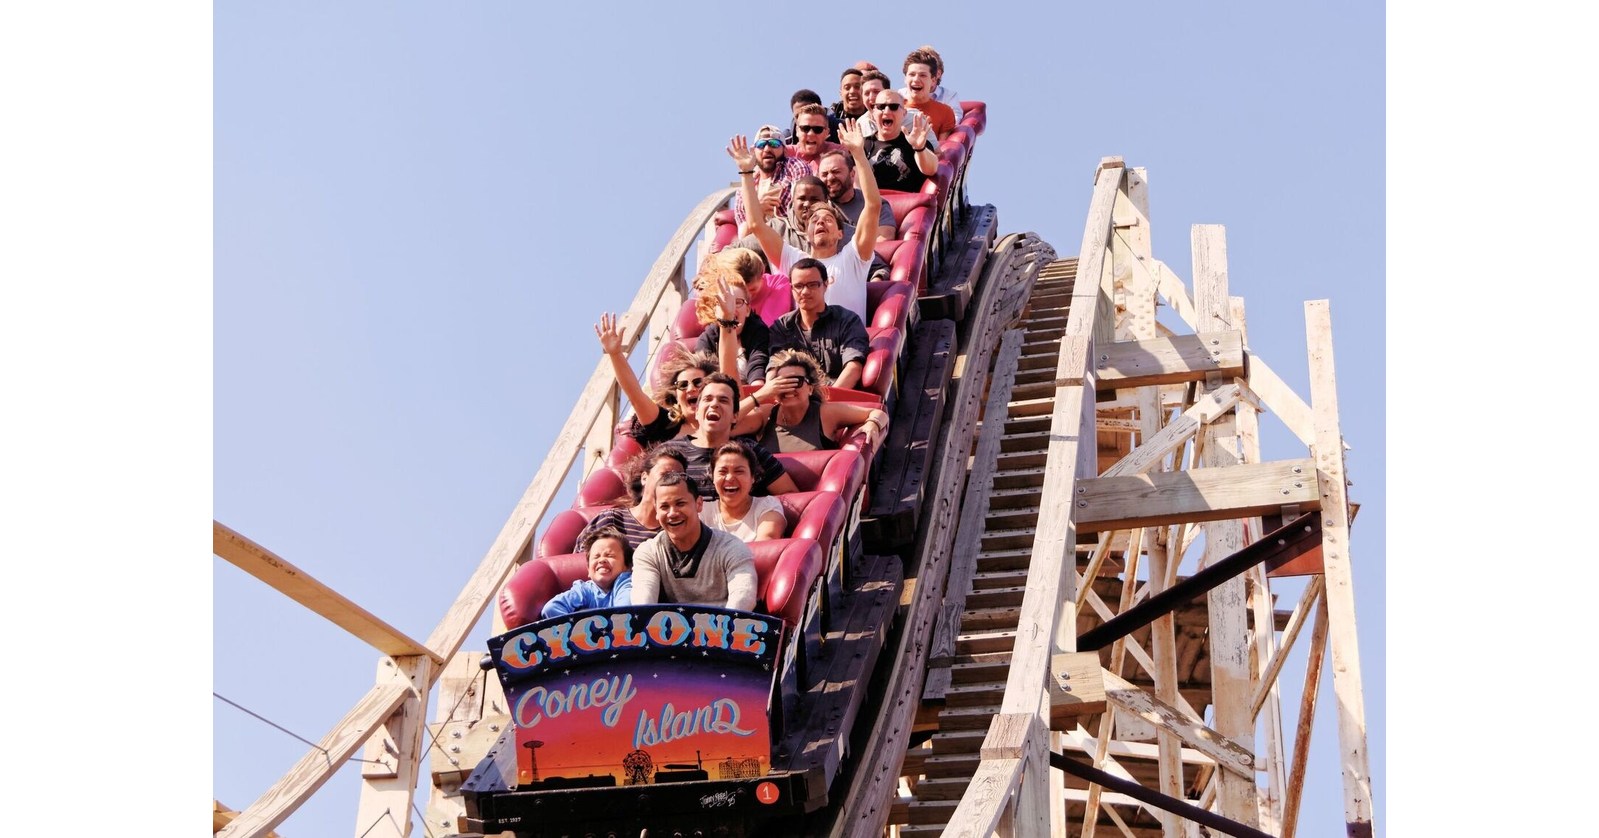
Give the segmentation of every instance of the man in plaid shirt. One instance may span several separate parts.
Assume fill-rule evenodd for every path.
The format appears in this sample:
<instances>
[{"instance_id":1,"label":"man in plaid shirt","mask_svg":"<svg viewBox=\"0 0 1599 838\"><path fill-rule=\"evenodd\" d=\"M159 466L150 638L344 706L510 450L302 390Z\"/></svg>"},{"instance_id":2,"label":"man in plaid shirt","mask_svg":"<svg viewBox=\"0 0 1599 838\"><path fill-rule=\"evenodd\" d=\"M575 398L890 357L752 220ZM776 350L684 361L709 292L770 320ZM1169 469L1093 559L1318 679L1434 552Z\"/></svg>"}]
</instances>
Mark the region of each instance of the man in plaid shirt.
<instances>
[{"instance_id":1,"label":"man in plaid shirt","mask_svg":"<svg viewBox=\"0 0 1599 838\"><path fill-rule=\"evenodd\" d=\"M779 126L769 124L759 127L751 147L756 159L755 175L757 192L766 209L765 217L780 217L786 215L790 206L792 182L796 179L812 173L805 163L790 155L782 139L784 132ZM732 203L735 223L742 229L747 217L741 194L735 194Z\"/></svg>"}]
</instances>

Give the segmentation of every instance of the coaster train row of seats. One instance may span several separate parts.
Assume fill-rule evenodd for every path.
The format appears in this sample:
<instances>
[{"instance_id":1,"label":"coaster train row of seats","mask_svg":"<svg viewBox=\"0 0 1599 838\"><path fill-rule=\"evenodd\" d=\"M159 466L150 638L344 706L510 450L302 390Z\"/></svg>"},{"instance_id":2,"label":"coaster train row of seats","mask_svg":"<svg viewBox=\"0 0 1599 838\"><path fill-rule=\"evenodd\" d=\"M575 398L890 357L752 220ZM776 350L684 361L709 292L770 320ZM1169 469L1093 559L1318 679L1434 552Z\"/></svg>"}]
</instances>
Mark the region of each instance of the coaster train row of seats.
<instances>
[{"instance_id":1,"label":"coaster train row of seats","mask_svg":"<svg viewBox=\"0 0 1599 838\"><path fill-rule=\"evenodd\" d=\"M825 630L828 601L844 587L849 536L866 504L866 483L879 454L862 431L850 429L839 450L787 453L775 452L799 490L778 496L787 521L783 538L750 543L759 576L756 611L783 619L787 627L815 639ZM877 253L890 268L889 280L868 282L868 331L870 349L858 389L827 387L827 398L891 410L917 298L927 291L928 276L943 259L965 206L965 172L977 139L986 127L986 106L980 101L962 101L963 117L955 131L939 143L939 167L919 192L881 191L892 211L900 238L876 243ZM497 599L499 615L508 630L536 621L545 602L587 576L587 556L577 551L576 538L589 521L627 494L622 471L629 459L643 453L636 441L625 433L628 416L616 425L608 460L584 481L571 508L557 513L537 540L534 555L517 569ZM691 350L703 326L696 320L691 302L681 307L669 338ZM727 246L738 236L731 209L723 207L712 217L716 249ZM745 384L745 395L757 387Z\"/></svg>"}]
</instances>

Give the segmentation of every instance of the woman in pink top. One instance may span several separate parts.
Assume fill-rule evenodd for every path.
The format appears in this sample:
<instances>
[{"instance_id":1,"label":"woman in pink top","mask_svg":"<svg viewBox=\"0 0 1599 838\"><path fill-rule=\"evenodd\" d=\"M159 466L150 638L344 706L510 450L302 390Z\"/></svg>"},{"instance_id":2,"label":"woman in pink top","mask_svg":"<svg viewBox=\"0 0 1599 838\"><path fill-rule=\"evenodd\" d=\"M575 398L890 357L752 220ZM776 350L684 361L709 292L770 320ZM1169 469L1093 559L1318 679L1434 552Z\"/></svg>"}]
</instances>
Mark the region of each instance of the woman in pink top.
<instances>
[{"instance_id":1,"label":"woman in pink top","mask_svg":"<svg viewBox=\"0 0 1599 838\"><path fill-rule=\"evenodd\" d=\"M769 273L770 267L764 255L753 249L742 247L730 247L718 252L717 257L743 277L749 296L750 310L760 316L763 322L769 325L778 317L791 311L794 305L788 277L783 274Z\"/></svg>"}]
</instances>

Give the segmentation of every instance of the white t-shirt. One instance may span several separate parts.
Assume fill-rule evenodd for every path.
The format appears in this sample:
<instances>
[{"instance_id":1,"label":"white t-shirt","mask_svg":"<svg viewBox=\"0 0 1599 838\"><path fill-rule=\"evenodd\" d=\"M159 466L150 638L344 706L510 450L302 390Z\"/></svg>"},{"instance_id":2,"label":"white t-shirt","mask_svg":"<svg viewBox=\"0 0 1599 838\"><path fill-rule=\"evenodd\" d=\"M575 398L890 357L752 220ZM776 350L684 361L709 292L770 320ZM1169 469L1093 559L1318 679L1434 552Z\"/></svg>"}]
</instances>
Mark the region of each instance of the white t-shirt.
<instances>
[{"instance_id":1,"label":"white t-shirt","mask_svg":"<svg viewBox=\"0 0 1599 838\"><path fill-rule=\"evenodd\" d=\"M846 239L841 250L833 256L820 260L827 268L832 281L825 295L826 303L840 306L851 311L861 318L863 323L870 323L867 312L867 280L870 273L871 259L861 260L856 250L853 239ZM810 255L786 243L783 248L779 272L788 275L792 266L801 259Z\"/></svg>"},{"instance_id":2,"label":"white t-shirt","mask_svg":"<svg viewBox=\"0 0 1599 838\"><path fill-rule=\"evenodd\" d=\"M747 543L753 541L757 537L758 525L763 515L769 511L774 511L786 529L786 519L781 502L775 496L754 496L749 510L742 519L730 523L724 522L719 506L719 501L711 501L702 506L700 517L703 524L713 529L725 531Z\"/></svg>"}]
</instances>

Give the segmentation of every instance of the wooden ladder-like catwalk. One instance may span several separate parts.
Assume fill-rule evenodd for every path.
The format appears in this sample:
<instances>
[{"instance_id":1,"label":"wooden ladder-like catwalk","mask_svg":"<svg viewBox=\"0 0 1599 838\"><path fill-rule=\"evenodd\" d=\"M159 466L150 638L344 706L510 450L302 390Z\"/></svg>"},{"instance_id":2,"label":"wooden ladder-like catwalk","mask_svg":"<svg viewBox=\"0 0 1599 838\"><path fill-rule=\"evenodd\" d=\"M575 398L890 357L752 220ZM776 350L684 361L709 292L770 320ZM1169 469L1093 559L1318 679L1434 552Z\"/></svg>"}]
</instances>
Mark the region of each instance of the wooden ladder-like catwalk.
<instances>
[{"instance_id":1,"label":"wooden ladder-like catwalk","mask_svg":"<svg viewBox=\"0 0 1599 838\"><path fill-rule=\"evenodd\" d=\"M1022 318L1001 340L969 472L965 504L981 504L982 509L965 513L982 526L976 533L959 532L948 578L945 609L928 660L929 669L917 728L921 740L908 750L902 770L908 792L891 808L889 819L902 836L941 835L977 771L983 744L1003 699L1038 525L1055 390L1054 374L1076 279L1076 259L1061 259L1047 265L1038 276ZM1206 609L1202 597L1173 611L1180 701L1192 715L1202 714L1211 702ZM1129 778L1149 788L1159 784L1157 753L1152 728L1120 715L1109 752ZM1088 534L1077 544L1078 572L1087 572L1096 552L1103 552L1092 587L1101 604L1129 603L1121 578L1128 544L1125 534L1102 541ZM1125 795L1100 790L1097 822L1110 834L1161 835L1158 817ZM1215 770L1215 761L1192 749L1182 749L1182 759L1188 769L1185 797L1199 799ZM1102 468L1115 463L1133 450L1129 433L1099 432L1097 455ZM1066 794L1068 816L1080 824L1089 794L1088 783L1068 777ZM1154 685L1133 661L1123 654L1115 668L1131 684L1148 690ZM1081 719L1070 740L1091 749L1099 715ZM1079 634L1104 624L1107 614L1085 607L1077 620ZM1150 646L1148 628L1131 635L1142 648ZM1290 614L1274 612L1273 629L1285 628ZM1101 421L1103 427L1119 427L1113 407ZM1113 663L1107 648L1104 663Z\"/></svg>"},{"instance_id":2,"label":"wooden ladder-like catwalk","mask_svg":"<svg viewBox=\"0 0 1599 838\"><path fill-rule=\"evenodd\" d=\"M1060 259L1045 266L1035 281L1023 319L1002 340L992 377L982 427L1001 420L1002 434L980 432L977 453L968 474L988 471L987 514L973 561L963 562L959 546L966 540L959 534L945 601L965 596L956 622L950 607L938 627L923 695L924 709L937 708L936 719L918 726L937 729L930 739L908 750L902 774L921 777L913 786L911 799L892 808L889 819L905 835L940 835L976 771L981 746L1005 688L1007 665L1015 637L1019 608L1025 588L1047 452L1057 354L1069 311L1078 260ZM998 436L997 440L984 447L984 436Z\"/></svg>"},{"instance_id":3,"label":"wooden ladder-like catwalk","mask_svg":"<svg viewBox=\"0 0 1599 838\"><path fill-rule=\"evenodd\" d=\"M1147 184L1143 171L1102 160L1078 258L1049 262L1018 303L1012 327L1000 334L979 425L943 443L964 462L964 491L950 507L947 573L918 574L918 584L939 593L920 695L901 698L916 717L896 743L898 794L888 794L883 819L898 834L1186 837L1205 829L1242 838L1296 835L1324 656L1332 658L1347 835L1372 835L1371 800L1348 537L1356 505L1349 501L1327 301L1307 301L1304 310L1311 399L1300 398L1247 343L1244 299L1229 294L1225 231L1220 225L1193 225L1193 290L1150 250ZM1262 431L1287 432L1306 452L1283 459L1263 457ZM1302 677L1297 722L1283 705L1281 680ZM1310 649L1301 677L1285 667L1302 634ZM1277 611L1279 594L1296 605Z\"/></svg>"}]
</instances>

